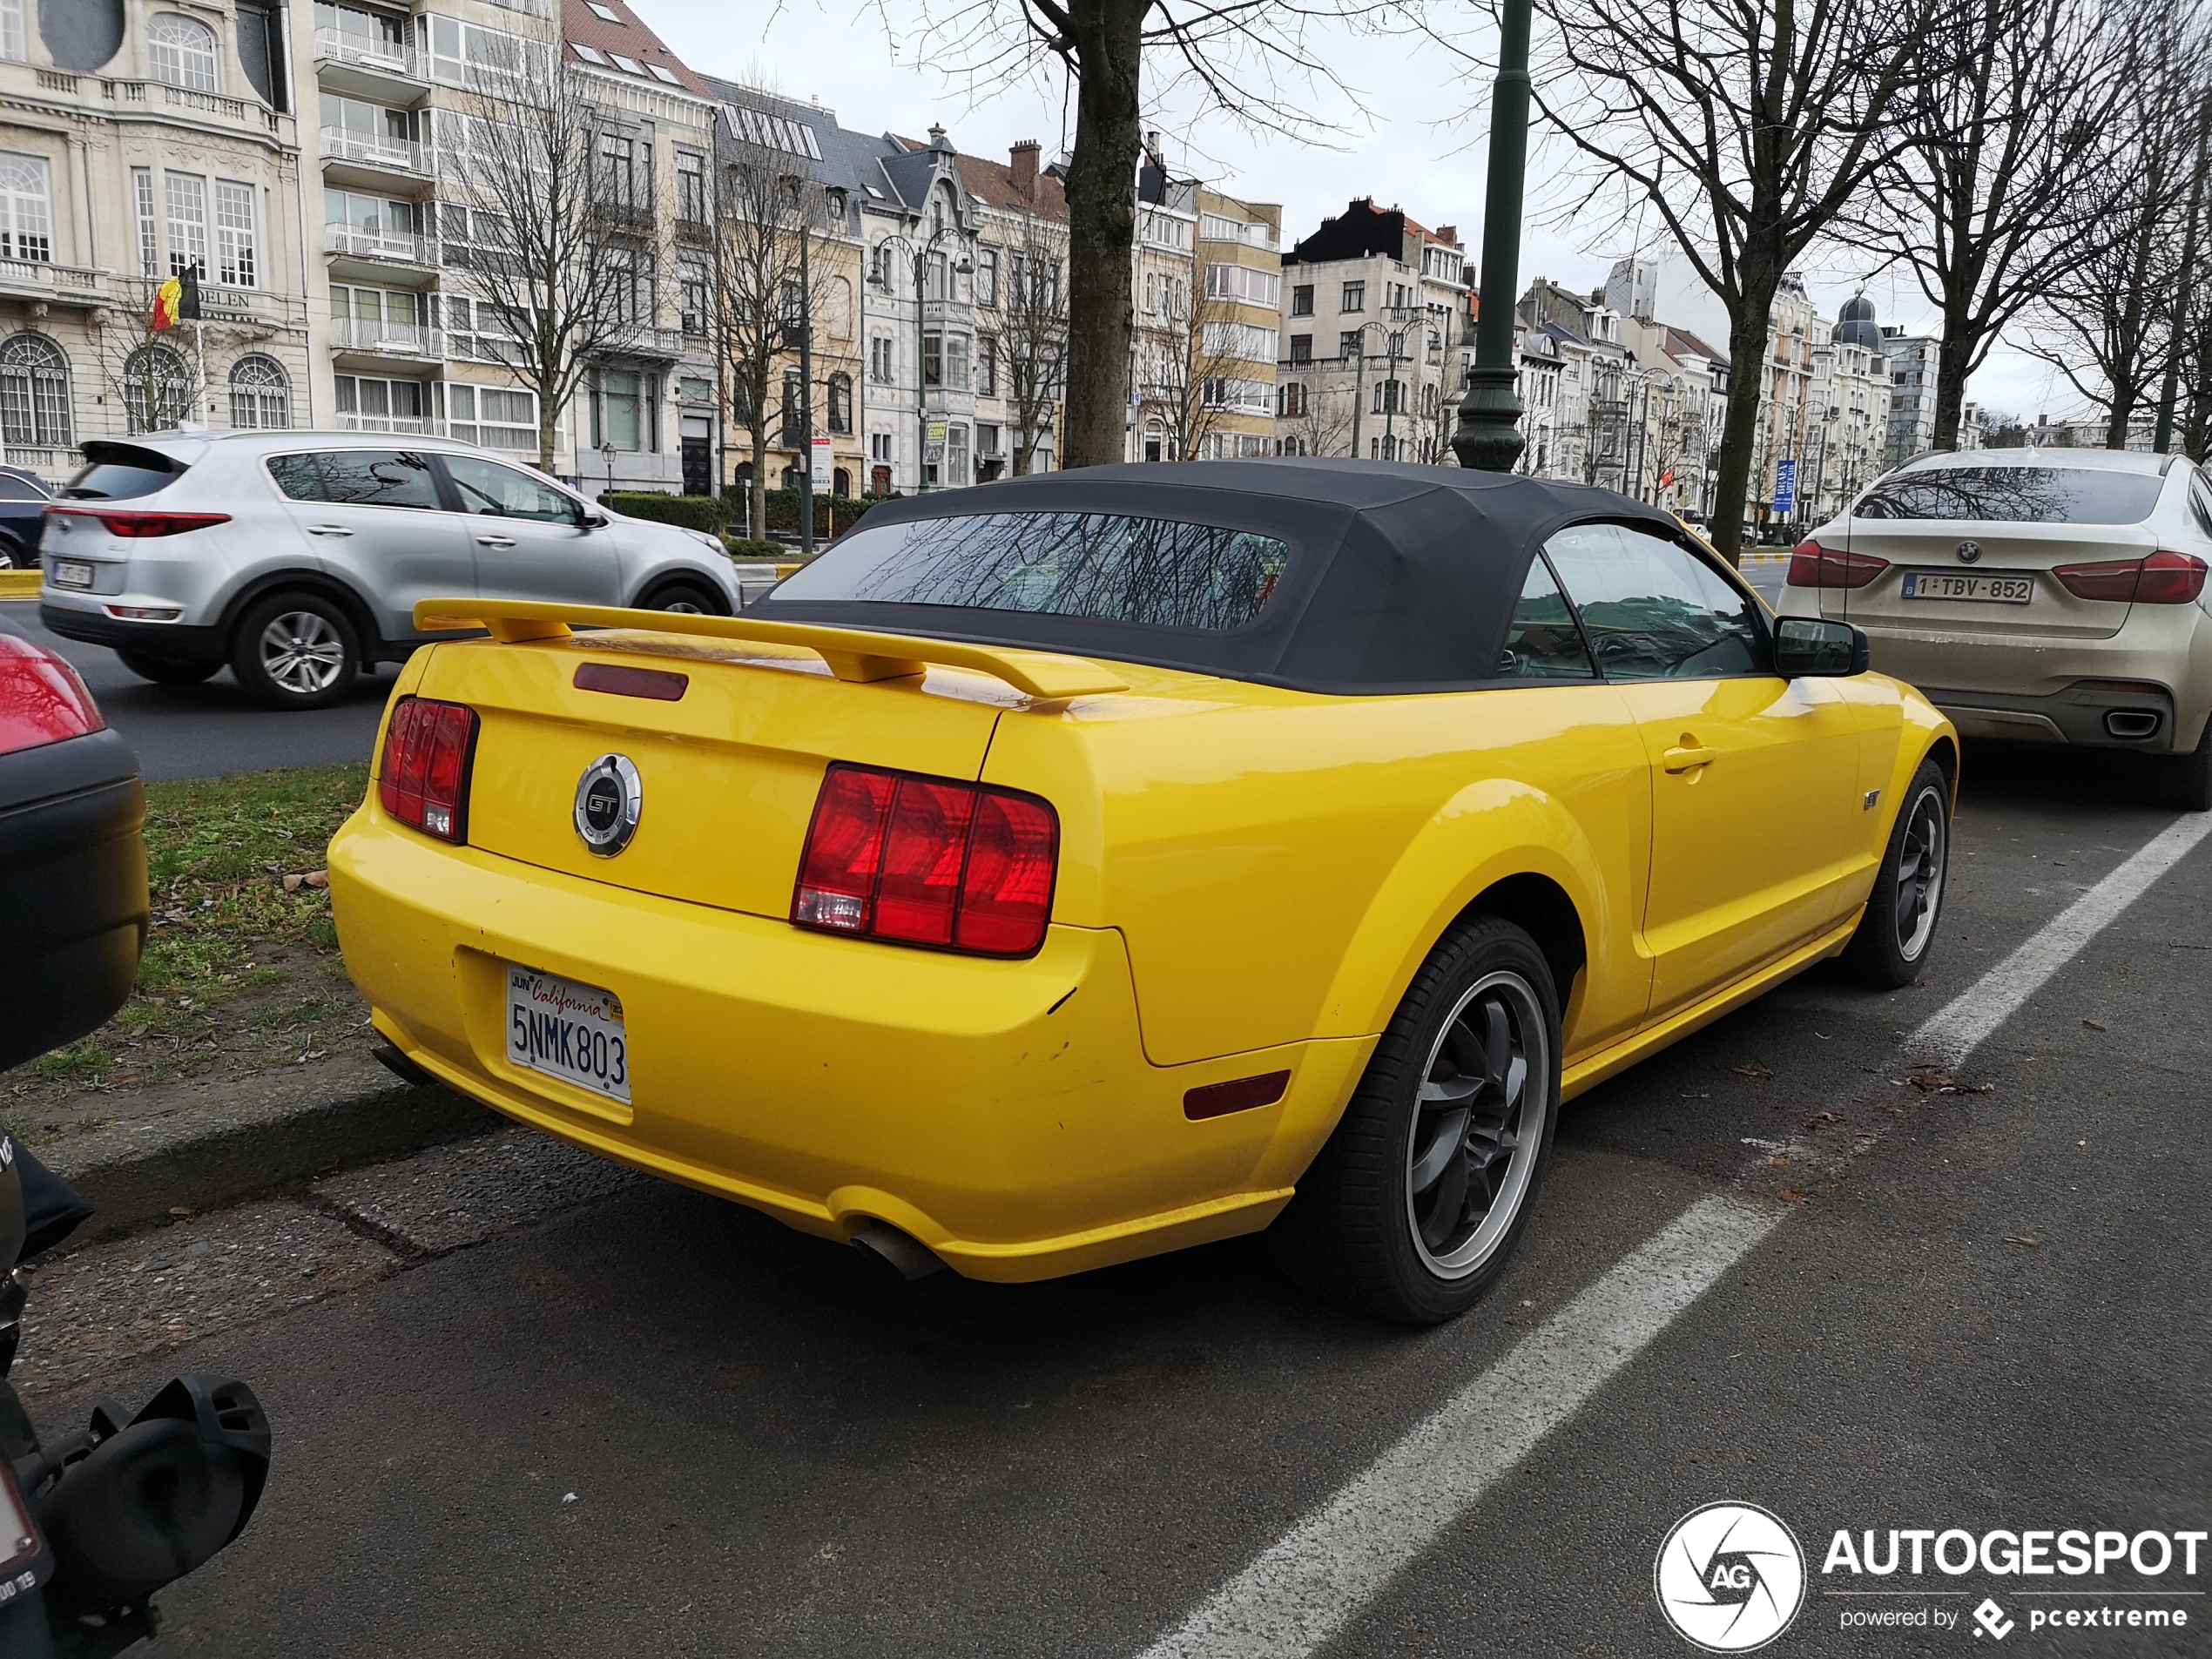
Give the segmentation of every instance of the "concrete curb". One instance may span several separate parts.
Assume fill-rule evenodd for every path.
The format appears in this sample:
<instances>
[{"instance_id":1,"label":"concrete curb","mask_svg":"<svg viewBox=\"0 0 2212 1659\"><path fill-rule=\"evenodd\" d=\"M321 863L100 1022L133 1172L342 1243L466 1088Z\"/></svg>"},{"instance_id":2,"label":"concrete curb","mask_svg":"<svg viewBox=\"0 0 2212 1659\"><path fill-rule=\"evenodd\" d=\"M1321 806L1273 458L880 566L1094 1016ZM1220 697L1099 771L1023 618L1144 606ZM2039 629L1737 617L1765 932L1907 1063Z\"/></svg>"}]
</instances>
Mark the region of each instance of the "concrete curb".
<instances>
[{"instance_id":1,"label":"concrete curb","mask_svg":"<svg viewBox=\"0 0 2212 1659\"><path fill-rule=\"evenodd\" d=\"M347 1085L278 1092L258 1099L212 1103L74 1136L40 1152L43 1160L95 1208L95 1217L70 1241L72 1248L169 1221L172 1208L202 1211L298 1184L345 1164L396 1155L493 1130L508 1120L442 1087L414 1087L394 1079L366 1083L357 1079Z\"/></svg>"}]
</instances>

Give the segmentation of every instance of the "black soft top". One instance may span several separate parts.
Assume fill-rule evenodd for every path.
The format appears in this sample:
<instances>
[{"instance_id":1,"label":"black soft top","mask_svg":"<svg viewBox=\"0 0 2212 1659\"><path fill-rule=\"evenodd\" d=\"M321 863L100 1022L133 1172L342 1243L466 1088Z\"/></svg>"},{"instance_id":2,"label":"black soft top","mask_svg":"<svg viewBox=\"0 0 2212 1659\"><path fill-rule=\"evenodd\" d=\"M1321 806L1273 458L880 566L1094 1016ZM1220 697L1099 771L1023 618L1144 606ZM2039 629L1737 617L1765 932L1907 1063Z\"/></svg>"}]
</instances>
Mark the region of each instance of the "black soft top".
<instances>
[{"instance_id":1,"label":"black soft top","mask_svg":"<svg viewBox=\"0 0 2212 1659\"><path fill-rule=\"evenodd\" d=\"M1290 457L1219 462L1122 464L1038 475L895 501L871 509L862 528L980 513L1040 512L1111 513L1204 523L1274 536L1291 547L1290 561L1275 592L1252 623L1226 631L1167 627L1091 617L919 604L764 598L750 608L758 615L1114 658L1339 695L1410 692L1474 686L1494 679L1511 614L1535 550L1561 529L1582 522L1629 523L1680 541L1680 526L1667 514L1611 491L1548 480L1406 463Z\"/></svg>"}]
</instances>

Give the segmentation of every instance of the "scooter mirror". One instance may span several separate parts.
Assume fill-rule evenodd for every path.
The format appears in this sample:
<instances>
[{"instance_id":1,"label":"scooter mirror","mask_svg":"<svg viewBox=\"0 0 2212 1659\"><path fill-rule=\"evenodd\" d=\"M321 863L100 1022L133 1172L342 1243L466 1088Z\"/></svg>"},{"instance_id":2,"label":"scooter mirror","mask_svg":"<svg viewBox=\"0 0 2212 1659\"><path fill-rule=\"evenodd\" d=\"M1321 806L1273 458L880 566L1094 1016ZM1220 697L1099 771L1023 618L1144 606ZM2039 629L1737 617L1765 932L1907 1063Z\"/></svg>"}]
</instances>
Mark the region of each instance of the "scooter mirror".
<instances>
[{"instance_id":1,"label":"scooter mirror","mask_svg":"<svg viewBox=\"0 0 2212 1659\"><path fill-rule=\"evenodd\" d=\"M0 1135L0 1278L13 1269L21 1256L26 1236L26 1222L18 1158L18 1149L12 1135Z\"/></svg>"}]
</instances>

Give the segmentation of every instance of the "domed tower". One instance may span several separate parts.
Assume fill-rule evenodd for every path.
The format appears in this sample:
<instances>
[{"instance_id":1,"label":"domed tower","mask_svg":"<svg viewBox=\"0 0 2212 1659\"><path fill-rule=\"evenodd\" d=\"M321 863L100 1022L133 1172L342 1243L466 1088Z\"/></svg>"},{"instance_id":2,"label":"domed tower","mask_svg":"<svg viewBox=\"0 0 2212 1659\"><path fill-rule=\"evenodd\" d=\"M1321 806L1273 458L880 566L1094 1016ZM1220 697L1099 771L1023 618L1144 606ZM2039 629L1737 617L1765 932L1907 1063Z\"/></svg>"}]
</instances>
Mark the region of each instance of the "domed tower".
<instances>
[{"instance_id":1,"label":"domed tower","mask_svg":"<svg viewBox=\"0 0 2212 1659\"><path fill-rule=\"evenodd\" d=\"M1882 340L1873 303L1863 291L1842 305L1834 337L1837 343L1862 347L1872 352L1881 351Z\"/></svg>"}]
</instances>

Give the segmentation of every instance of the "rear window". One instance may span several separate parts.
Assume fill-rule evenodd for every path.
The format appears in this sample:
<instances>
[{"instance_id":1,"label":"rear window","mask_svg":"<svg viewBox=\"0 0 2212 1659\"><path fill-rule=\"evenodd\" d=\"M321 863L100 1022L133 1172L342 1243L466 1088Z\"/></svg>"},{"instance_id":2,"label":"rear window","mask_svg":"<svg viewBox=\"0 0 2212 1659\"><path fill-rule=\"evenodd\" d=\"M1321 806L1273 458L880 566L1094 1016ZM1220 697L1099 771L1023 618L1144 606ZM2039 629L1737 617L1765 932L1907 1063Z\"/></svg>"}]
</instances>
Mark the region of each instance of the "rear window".
<instances>
[{"instance_id":1,"label":"rear window","mask_svg":"<svg viewBox=\"0 0 2212 1659\"><path fill-rule=\"evenodd\" d=\"M95 442L84 446L89 463L78 471L61 491L64 498L121 500L148 496L164 489L186 470L185 465L154 450L135 446Z\"/></svg>"},{"instance_id":2,"label":"rear window","mask_svg":"<svg viewBox=\"0 0 2212 1659\"><path fill-rule=\"evenodd\" d=\"M1283 541L1248 531L1165 519L1092 513L995 513L958 516L858 529L775 590L776 600L846 601L921 604L1087 617L1187 630L1228 631L1252 623L1271 595L1290 559Z\"/></svg>"},{"instance_id":3,"label":"rear window","mask_svg":"<svg viewBox=\"0 0 2212 1659\"><path fill-rule=\"evenodd\" d=\"M1910 473L1878 482L1852 510L1857 516L1887 519L1959 520L2112 525L2137 523L2150 516L2163 487L2162 478L2126 472L2052 467L1958 467Z\"/></svg>"}]
</instances>

